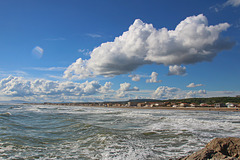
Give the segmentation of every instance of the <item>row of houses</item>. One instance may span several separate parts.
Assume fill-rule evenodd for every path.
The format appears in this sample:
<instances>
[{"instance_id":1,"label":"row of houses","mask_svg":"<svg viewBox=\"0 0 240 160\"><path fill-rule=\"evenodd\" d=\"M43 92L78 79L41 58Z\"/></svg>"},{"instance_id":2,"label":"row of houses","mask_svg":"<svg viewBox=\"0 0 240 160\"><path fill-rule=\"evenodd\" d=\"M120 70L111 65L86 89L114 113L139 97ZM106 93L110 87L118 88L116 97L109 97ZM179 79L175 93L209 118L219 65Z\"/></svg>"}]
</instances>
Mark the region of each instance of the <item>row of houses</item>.
<instances>
[{"instance_id":1,"label":"row of houses","mask_svg":"<svg viewBox=\"0 0 240 160\"><path fill-rule=\"evenodd\" d=\"M49 103L45 102L44 104L51 105L59 105L78 106L94 106L113 107L175 107L173 108L180 107L212 107L219 108L223 107L232 108L240 108L240 104L234 103L230 103L230 102L225 104L223 103L219 103L211 104L203 103L199 104L193 103L172 102L134 102L128 101L130 102L96 102L78 103Z\"/></svg>"},{"instance_id":2,"label":"row of houses","mask_svg":"<svg viewBox=\"0 0 240 160\"><path fill-rule=\"evenodd\" d=\"M141 107L213 107L218 108L222 107L233 108L239 107L240 109L240 104L232 103L225 103L227 104L220 103L210 104L204 103L198 104L194 103L190 103L174 102L146 102L142 103L132 102L128 102L128 107L134 106Z\"/></svg>"}]
</instances>

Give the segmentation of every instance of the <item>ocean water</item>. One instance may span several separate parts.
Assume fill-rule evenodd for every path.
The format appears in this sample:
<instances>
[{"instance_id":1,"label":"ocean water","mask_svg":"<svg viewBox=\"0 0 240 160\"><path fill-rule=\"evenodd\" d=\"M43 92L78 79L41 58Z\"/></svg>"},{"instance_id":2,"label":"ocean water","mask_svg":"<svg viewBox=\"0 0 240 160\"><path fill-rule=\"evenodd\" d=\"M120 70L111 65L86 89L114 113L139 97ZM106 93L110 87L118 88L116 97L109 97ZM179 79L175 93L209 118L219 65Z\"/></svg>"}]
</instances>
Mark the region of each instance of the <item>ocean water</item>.
<instances>
[{"instance_id":1,"label":"ocean water","mask_svg":"<svg viewBox=\"0 0 240 160\"><path fill-rule=\"evenodd\" d=\"M0 159L25 159L29 160L36 159L81 159L85 160L92 159L137 160L174 159L194 152L205 146L206 143L216 137L240 137L240 112L187 111L165 110L148 110L105 108L86 107L76 106L61 106L39 105L0 105Z\"/></svg>"}]
</instances>

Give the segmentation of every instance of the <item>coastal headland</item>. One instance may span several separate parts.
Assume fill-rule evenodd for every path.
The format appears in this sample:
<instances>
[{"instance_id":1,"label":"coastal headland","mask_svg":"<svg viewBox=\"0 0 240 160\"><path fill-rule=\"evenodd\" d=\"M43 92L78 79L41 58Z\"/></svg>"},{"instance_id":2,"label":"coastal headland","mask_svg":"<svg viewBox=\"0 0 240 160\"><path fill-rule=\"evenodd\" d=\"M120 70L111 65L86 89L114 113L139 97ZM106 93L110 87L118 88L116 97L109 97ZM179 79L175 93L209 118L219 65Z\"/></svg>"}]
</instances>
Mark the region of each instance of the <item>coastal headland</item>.
<instances>
[{"instance_id":1,"label":"coastal headland","mask_svg":"<svg viewBox=\"0 0 240 160\"><path fill-rule=\"evenodd\" d=\"M201 98L195 98L183 99L165 100L143 99L136 99L127 101L111 102L67 102L53 103L49 102L39 103L28 103L26 104L39 105L55 105L76 106L98 107L118 108L122 108L141 109L155 109L176 110L189 110L210 111L230 111L239 112L240 110L240 97L238 96L236 97L223 97Z\"/></svg>"}]
</instances>

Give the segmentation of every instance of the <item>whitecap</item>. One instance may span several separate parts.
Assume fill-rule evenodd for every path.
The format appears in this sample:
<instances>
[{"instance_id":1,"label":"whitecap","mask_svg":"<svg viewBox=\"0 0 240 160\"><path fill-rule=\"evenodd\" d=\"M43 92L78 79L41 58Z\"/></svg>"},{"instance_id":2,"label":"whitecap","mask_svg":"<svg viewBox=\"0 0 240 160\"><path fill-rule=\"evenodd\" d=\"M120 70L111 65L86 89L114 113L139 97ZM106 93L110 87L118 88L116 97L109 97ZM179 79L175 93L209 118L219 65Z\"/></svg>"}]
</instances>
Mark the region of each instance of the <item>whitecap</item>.
<instances>
[{"instance_id":1,"label":"whitecap","mask_svg":"<svg viewBox=\"0 0 240 160\"><path fill-rule=\"evenodd\" d=\"M9 116L13 115L9 112L4 112L6 113L1 113L0 116Z\"/></svg>"}]
</instances>

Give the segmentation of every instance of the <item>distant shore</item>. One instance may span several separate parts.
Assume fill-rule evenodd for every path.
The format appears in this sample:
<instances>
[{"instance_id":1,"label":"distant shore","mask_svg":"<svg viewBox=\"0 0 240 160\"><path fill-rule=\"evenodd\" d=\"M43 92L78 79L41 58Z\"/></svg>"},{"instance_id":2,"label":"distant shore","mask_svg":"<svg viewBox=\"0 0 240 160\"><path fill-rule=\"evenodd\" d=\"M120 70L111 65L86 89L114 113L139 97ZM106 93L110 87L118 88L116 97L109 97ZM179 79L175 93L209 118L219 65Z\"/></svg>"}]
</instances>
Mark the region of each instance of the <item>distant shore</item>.
<instances>
[{"instance_id":1,"label":"distant shore","mask_svg":"<svg viewBox=\"0 0 240 160\"><path fill-rule=\"evenodd\" d=\"M111 106L105 107L107 106L91 105L78 105L70 104L72 105L66 104L57 103L59 104L50 103L52 104L36 103L30 103L28 104L35 105L57 105L70 106L74 106L91 107L108 108L112 108L129 109L146 109L169 110L185 110L202 111L220 111L227 112L225 111L236 112L240 112L240 108L237 107L235 108L219 107L221 108L211 107L167 107L163 106L157 107L146 107L130 106Z\"/></svg>"},{"instance_id":2,"label":"distant shore","mask_svg":"<svg viewBox=\"0 0 240 160\"><path fill-rule=\"evenodd\" d=\"M134 108L134 106L128 107L119 107L113 106L109 107L99 106L85 106L88 107L94 107L111 108L121 108L125 109L123 108L134 109L150 109L167 110L186 110L203 111L223 111L240 112L240 108L230 108L224 107L220 108L210 107L139 107L135 106Z\"/></svg>"}]
</instances>

